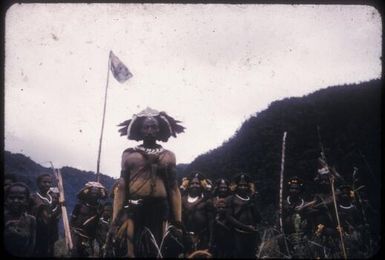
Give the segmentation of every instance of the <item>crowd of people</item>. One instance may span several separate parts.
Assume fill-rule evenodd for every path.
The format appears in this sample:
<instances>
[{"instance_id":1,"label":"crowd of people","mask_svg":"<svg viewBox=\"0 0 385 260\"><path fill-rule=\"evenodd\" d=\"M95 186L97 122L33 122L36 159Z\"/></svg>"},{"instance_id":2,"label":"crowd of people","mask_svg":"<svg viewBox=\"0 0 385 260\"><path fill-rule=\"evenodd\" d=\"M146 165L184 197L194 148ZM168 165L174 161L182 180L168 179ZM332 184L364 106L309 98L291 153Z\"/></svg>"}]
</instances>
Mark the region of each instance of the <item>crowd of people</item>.
<instances>
[{"instance_id":1,"label":"crowd of people","mask_svg":"<svg viewBox=\"0 0 385 260\"><path fill-rule=\"evenodd\" d=\"M261 238L261 210L255 185L250 176L246 174L239 174L232 181L222 178L212 181L199 172L194 172L188 177L183 178L179 187L181 195L181 232L169 222L167 226L162 225L163 231L159 241L139 237L146 236L143 230L132 238L133 252L143 255L154 253L158 256L180 257L193 256L223 258L255 258L263 245ZM282 204L282 232L276 238L281 257L310 258L343 258L342 242L348 257L367 257L369 242L365 222L354 191L350 185L339 185L335 195L338 209L339 220L337 220L328 174L320 173L314 178L319 187L312 200L306 200L303 195L305 183L296 176L287 179L287 193ZM52 185L52 177L48 174L42 174L37 179L39 190L32 194L26 184L14 181L10 176L6 176L5 189L5 221L4 238L5 248L10 255L21 256L54 257L54 243L58 240L58 226L61 215L60 205L58 195ZM71 234L74 248L70 251L73 257L107 257L127 255L127 245L121 245L127 241L126 231L128 227L123 225L121 220L115 225L119 227L115 234L111 231L113 215L113 205L106 189L99 182L87 182L77 195L78 201L72 212L70 219ZM154 216L148 216L138 203L134 210L135 220L149 217L162 219L162 212L158 211ZM280 226L277 209L277 227ZM95 251L95 242L98 246L98 255ZM117 240L122 248L117 249ZM151 230L148 235L154 235Z\"/></svg>"},{"instance_id":2,"label":"crowd of people","mask_svg":"<svg viewBox=\"0 0 385 260\"><path fill-rule=\"evenodd\" d=\"M120 133L132 140L143 141L141 145L123 151L121 175L110 192L99 182L87 182L77 195L78 200L70 217L70 232L73 244L70 254L74 257L186 257L244 258L271 257L271 251L279 251L274 257L318 258L368 257L370 236L365 218L365 206L359 198L357 191L345 183L339 183L334 191L335 174L326 166L319 169L314 181L319 189L312 191L310 198L304 196L305 182L294 175L286 180L285 196L277 209L275 229L280 230L275 238L277 248L268 250L272 243L267 243L260 224L263 219L261 215L262 210L253 178L245 173L238 173L230 180L223 178L211 181L201 172L193 171L179 182L176 175L175 155L158 144L157 140L163 141L182 132L185 128L166 113L148 108L121 124ZM38 190L32 194L27 186L9 176L5 178L4 241L6 250L10 255L48 257L54 256L54 245L58 238L58 225L61 215L62 203L53 185L51 174L42 174L37 178Z\"/></svg>"}]
</instances>

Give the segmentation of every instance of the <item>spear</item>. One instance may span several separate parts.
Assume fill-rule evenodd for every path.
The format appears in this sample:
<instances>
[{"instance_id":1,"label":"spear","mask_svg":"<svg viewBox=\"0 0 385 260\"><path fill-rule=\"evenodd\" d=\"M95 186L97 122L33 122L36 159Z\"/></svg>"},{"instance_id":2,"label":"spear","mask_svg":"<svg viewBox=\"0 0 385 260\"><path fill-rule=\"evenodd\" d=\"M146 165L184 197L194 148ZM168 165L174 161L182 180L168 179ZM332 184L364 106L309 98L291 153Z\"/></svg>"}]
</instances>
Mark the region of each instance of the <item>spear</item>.
<instances>
[{"instance_id":1,"label":"spear","mask_svg":"<svg viewBox=\"0 0 385 260\"><path fill-rule=\"evenodd\" d=\"M59 203L61 206L63 224L64 228L65 240L68 251L72 251L73 245L69 224L67 211L65 205L64 193L63 182L61 173L59 169L55 169L52 163L53 162L50 162L54 175L55 176L58 183L59 197Z\"/></svg>"},{"instance_id":2,"label":"spear","mask_svg":"<svg viewBox=\"0 0 385 260\"><path fill-rule=\"evenodd\" d=\"M330 174L329 177L331 188L333 201L335 212L338 227L340 227L339 233L341 246L344 258L345 259L347 259L347 256L345 246L341 229L341 226L338 212L334 185L335 177L337 172L335 170L331 171L329 166L327 163L326 158L323 147L322 140L321 142L320 128L321 127L317 126L317 130L320 148L321 150L321 158L329 172L333 172L335 174Z\"/></svg>"},{"instance_id":3,"label":"spear","mask_svg":"<svg viewBox=\"0 0 385 260\"><path fill-rule=\"evenodd\" d=\"M287 132L285 131L283 135L282 144L281 162L280 181L280 185L279 204L279 218L280 230L283 236L285 247L287 252L290 258L290 253L288 247L285 234L284 233L282 217L283 213L283 201L282 197L283 185L284 165L285 159L285 147Z\"/></svg>"}]
</instances>

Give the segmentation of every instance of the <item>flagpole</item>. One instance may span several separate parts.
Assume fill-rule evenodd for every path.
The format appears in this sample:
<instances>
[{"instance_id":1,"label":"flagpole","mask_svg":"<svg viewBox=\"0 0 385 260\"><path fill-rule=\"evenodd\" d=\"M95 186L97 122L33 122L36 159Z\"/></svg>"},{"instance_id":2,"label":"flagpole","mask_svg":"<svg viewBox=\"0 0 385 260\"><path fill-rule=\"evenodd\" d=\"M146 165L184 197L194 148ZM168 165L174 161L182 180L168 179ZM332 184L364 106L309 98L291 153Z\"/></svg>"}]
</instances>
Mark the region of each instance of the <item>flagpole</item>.
<instances>
[{"instance_id":1,"label":"flagpole","mask_svg":"<svg viewBox=\"0 0 385 260\"><path fill-rule=\"evenodd\" d=\"M99 182L100 170L100 159L101 155L102 141L104 129L105 116L107 99L107 93L109 81L109 75L111 63L111 50L110 52L108 62L107 78L106 83L105 93L104 102L103 114L102 121L101 132L99 142L98 156L97 163L97 173L96 171L97 178L97 182Z\"/></svg>"}]
</instances>

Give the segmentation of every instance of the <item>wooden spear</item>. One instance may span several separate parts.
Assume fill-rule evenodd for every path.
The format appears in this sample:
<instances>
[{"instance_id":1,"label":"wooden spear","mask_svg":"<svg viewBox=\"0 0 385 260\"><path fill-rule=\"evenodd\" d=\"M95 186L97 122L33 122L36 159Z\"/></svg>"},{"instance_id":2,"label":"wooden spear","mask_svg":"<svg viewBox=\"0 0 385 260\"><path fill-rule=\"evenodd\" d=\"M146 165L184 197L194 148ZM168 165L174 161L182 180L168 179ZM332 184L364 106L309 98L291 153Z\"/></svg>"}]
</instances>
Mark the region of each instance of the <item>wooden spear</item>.
<instances>
[{"instance_id":1,"label":"wooden spear","mask_svg":"<svg viewBox=\"0 0 385 260\"><path fill-rule=\"evenodd\" d=\"M62 217L64 229L65 240L68 252L69 250L70 252L73 248L73 244L70 229L68 218L67 210L65 204L64 192L62 176L60 171L59 169L55 169L52 163L53 162L50 162L52 167L52 169L58 183L59 197L59 203L61 207Z\"/></svg>"}]
</instances>

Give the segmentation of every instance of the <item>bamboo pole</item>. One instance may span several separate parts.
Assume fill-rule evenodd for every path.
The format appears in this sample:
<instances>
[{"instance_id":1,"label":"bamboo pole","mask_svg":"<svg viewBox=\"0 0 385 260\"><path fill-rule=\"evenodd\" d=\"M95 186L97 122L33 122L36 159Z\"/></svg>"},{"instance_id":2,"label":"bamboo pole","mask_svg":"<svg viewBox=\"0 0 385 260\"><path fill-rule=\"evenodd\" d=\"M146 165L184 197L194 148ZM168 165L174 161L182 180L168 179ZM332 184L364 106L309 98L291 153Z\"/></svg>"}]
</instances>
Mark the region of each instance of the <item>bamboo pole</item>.
<instances>
[{"instance_id":1,"label":"bamboo pole","mask_svg":"<svg viewBox=\"0 0 385 260\"><path fill-rule=\"evenodd\" d=\"M104 128L105 116L106 112L107 98L108 89L109 81L109 77L111 66L111 50L110 52L108 62L107 78L106 83L104 101L103 114L102 118L101 135L100 133L99 144L98 152L97 165L97 169L96 173L97 177L97 182L100 182L100 159L101 155L102 143Z\"/></svg>"},{"instance_id":2,"label":"bamboo pole","mask_svg":"<svg viewBox=\"0 0 385 260\"><path fill-rule=\"evenodd\" d=\"M70 252L73 248L73 244L70 229L68 218L67 210L65 205L65 201L63 183L62 177L61 173L59 169L55 169L52 163L53 162L50 162L52 167L53 172L56 178L58 183L59 197L59 203L61 207L62 217L64 229L65 240L68 252L69 250Z\"/></svg>"},{"instance_id":3,"label":"bamboo pole","mask_svg":"<svg viewBox=\"0 0 385 260\"><path fill-rule=\"evenodd\" d=\"M290 258L290 251L289 251L287 243L286 238L283 227L283 222L282 218L283 212L283 197L282 199L283 191L283 185L284 173L285 153L285 149L287 132L285 131L283 135L282 143L281 162L280 180L280 184L279 203L279 221L281 234L283 235L284 242L287 253L289 256Z\"/></svg>"}]
</instances>

